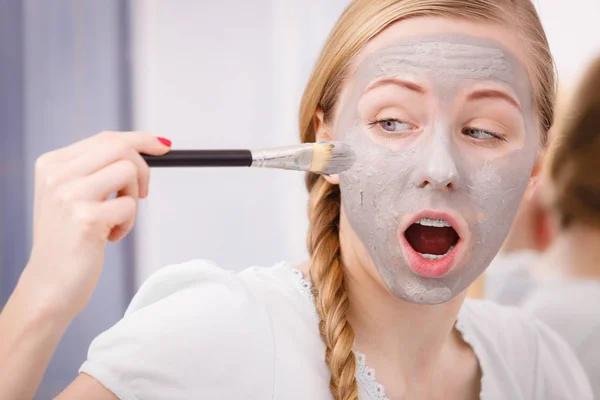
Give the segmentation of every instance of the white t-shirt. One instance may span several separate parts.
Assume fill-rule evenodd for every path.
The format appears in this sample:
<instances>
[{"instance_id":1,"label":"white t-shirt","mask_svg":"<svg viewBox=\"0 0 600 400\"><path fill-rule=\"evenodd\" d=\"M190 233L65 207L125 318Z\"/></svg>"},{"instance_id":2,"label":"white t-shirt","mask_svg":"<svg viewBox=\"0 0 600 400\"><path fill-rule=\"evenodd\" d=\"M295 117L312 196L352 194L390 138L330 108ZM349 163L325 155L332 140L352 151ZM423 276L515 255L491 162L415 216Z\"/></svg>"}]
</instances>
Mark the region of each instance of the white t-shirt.
<instances>
[{"instance_id":1,"label":"white t-shirt","mask_svg":"<svg viewBox=\"0 0 600 400\"><path fill-rule=\"evenodd\" d=\"M92 342L86 361L79 370L92 376L123 400L162 400L221 399L332 400L329 390L329 371L324 361L325 347L318 332L318 319L311 299L310 284L299 272L286 263L267 268L254 267L237 274L203 261L193 261L164 268L153 275L142 287L132 301L123 319ZM592 400L589 383L571 350L554 332L516 310L484 302L466 301L455 324L477 355L482 371L482 400ZM367 367L364 355L358 354L357 377L361 400L385 400L384 389L376 383L374 371Z\"/></svg>"}]
</instances>

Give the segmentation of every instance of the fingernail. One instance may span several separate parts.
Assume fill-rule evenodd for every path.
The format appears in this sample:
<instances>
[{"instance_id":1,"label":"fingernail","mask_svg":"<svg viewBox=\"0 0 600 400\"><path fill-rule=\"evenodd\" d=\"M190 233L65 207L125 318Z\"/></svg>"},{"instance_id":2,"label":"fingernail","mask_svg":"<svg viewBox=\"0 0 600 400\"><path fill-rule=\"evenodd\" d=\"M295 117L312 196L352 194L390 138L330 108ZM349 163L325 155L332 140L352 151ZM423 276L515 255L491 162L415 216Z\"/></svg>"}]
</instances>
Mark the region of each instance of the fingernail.
<instances>
[{"instance_id":1,"label":"fingernail","mask_svg":"<svg viewBox=\"0 0 600 400\"><path fill-rule=\"evenodd\" d=\"M172 144L171 140L161 137L157 137L160 143L168 147L171 147Z\"/></svg>"}]
</instances>

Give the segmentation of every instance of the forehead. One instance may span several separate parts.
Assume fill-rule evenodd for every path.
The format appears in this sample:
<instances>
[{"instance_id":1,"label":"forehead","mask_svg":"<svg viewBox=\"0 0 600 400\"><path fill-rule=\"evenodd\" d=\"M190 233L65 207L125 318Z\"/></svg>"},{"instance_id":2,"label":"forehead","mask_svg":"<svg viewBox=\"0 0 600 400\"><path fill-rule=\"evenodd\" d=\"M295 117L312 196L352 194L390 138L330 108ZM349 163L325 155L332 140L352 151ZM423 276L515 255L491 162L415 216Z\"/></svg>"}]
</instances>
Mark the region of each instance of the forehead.
<instances>
[{"instance_id":1,"label":"forehead","mask_svg":"<svg viewBox=\"0 0 600 400\"><path fill-rule=\"evenodd\" d=\"M363 58L361 64L355 68L355 84L363 88L373 79L384 76L410 75L416 77L426 75L437 84L445 86L460 84L466 81L492 81L500 83L519 97L521 101L529 101L531 89L526 69L517 58L499 44L488 39L453 33L454 34L439 34L417 37L401 38L386 47L377 49Z\"/></svg>"},{"instance_id":2,"label":"forehead","mask_svg":"<svg viewBox=\"0 0 600 400\"><path fill-rule=\"evenodd\" d=\"M395 44L377 51L367 57L357 69L366 72L385 74L393 74L402 69L408 72L425 71L434 71L446 77L483 78L490 76L509 78L515 77L519 63L508 53L491 43L466 36L458 35L438 35L400 40Z\"/></svg>"},{"instance_id":3,"label":"forehead","mask_svg":"<svg viewBox=\"0 0 600 400\"><path fill-rule=\"evenodd\" d=\"M379 50L392 46L400 41L418 37L450 35L469 37L483 41L487 40L488 44L495 44L513 56L529 70L530 61L517 30L505 25L492 22L483 22L440 17L416 17L395 22L391 24L371 39L352 61L353 71L371 54Z\"/></svg>"},{"instance_id":4,"label":"forehead","mask_svg":"<svg viewBox=\"0 0 600 400\"><path fill-rule=\"evenodd\" d=\"M469 66L476 68L478 63L481 73L491 62L495 62L494 69L513 68L512 75L519 76L521 86L533 87L531 79L533 75L531 59L527 54L518 30L510 25L493 22L431 16L410 18L393 23L373 37L353 59L349 67L347 77L352 78L367 59L380 55L380 62L386 54L393 65L394 53L397 59L412 54L412 66L422 73L430 67L429 71L433 71L437 74L451 74L455 79L462 73L466 74ZM430 56L426 58L422 53L419 61L418 49L429 52ZM417 38L433 40L426 44L422 41L419 47ZM437 46L432 42L436 39L445 39ZM341 95L344 97L348 84L343 86ZM402 66L407 68L411 65L408 60ZM503 79L508 78L509 72L505 70ZM448 41L453 41L455 46L448 46ZM386 69L386 63L382 62L381 67ZM392 65L387 63L387 69ZM516 77L512 83L516 83Z\"/></svg>"}]
</instances>

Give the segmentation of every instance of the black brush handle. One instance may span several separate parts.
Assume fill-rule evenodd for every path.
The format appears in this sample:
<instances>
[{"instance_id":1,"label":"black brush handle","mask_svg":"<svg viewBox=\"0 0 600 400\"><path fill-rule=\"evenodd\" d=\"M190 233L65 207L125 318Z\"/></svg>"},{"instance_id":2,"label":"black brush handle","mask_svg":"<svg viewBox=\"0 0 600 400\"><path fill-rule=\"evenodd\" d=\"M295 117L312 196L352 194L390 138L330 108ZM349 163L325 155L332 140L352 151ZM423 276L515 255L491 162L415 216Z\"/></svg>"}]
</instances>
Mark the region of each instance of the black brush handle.
<instances>
[{"instance_id":1,"label":"black brush handle","mask_svg":"<svg viewBox=\"0 0 600 400\"><path fill-rule=\"evenodd\" d=\"M249 167L252 163L252 154L250 150L173 150L161 156L141 155L150 167Z\"/></svg>"}]
</instances>

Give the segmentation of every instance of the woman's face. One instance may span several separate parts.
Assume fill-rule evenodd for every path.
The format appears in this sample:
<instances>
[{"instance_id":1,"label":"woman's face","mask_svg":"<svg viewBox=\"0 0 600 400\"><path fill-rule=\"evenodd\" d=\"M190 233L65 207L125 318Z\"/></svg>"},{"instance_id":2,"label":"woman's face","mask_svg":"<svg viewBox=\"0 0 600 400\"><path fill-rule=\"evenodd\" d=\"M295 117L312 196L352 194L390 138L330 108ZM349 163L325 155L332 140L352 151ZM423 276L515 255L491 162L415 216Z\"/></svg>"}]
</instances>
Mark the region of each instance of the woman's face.
<instances>
[{"instance_id":1,"label":"woman's face","mask_svg":"<svg viewBox=\"0 0 600 400\"><path fill-rule=\"evenodd\" d=\"M378 275L394 295L407 301L425 304L435 304L448 301L464 291L486 268L501 246L510 227L530 178L538 150L539 137L529 76L517 35L507 28L495 25L436 18L416 18L396 23L369 42L354 62L327 130L332 131L335 139L347 142L353 146L358 160L352 168L339 176L343 207L341 234L345 257L352 251L369 262L359 263Z\"/></svg>"}]
</instances>

